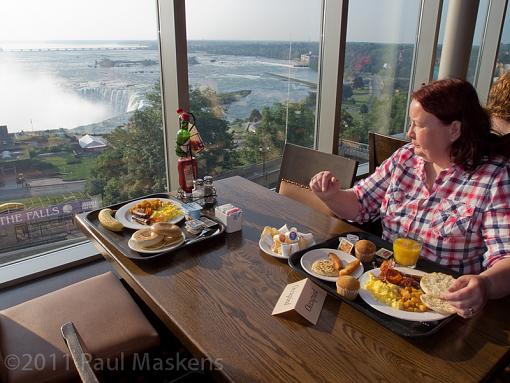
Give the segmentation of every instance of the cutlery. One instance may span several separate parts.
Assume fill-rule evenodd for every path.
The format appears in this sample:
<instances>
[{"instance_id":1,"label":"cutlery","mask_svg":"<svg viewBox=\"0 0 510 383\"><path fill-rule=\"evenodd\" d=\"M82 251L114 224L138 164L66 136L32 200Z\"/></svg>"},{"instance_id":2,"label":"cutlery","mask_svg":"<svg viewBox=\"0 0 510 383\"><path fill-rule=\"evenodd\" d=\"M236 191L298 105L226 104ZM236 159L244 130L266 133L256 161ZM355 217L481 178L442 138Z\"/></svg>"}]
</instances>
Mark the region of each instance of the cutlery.
<instances>
[{"instance_id":1,"label":"cutlery","mask_svg":"<svg viewBox=\"0 0 510 383\"><path fill-rule=\"evenodd\" d=\"M193 243L204 237L205 237L217 230L218 229L214 227L212 228L205 228L196 236L192 238L186 239L184 242L184 244L188 244Z\"/></svg>"}]
</instances>

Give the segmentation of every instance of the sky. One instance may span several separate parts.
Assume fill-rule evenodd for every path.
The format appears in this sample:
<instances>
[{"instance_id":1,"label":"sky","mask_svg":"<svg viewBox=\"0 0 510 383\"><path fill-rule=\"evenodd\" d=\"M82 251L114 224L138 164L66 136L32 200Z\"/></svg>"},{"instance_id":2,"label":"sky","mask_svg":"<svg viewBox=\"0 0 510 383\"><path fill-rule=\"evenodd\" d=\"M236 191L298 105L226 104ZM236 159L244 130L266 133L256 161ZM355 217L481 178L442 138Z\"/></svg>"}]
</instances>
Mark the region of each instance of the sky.
<instances>
[{"instance_id":1,"label":"sky","mask_svg":"<svg viewBox=\"0 0 510 383\"><path fill-rule=\"evenodd\" d=\"M153 40L157 38L156 1L152 0L0 0L0 41L89 40ZM188 38L194 40L267 40L318 41L320 37L321 0L186 0ZM350 0L347 41L398 42L414 43L420 0ZM510 21L506 22L503 34L503 42L510 42ZM481 0L481 7L486 7L487 0Z\"/></svg>"},{"instance_id":2,"label":"sky","mask_svg":"<svg viewBox=\"0 0 510 383\"><path fill-rule=\"evenodd\" d=\"M143 40L156 38L156 0L0 0L0 41L47 40ZM206 39L219 40L268 40L319 41L322 0L186 0L188 38L194 40ZM349 14L348 41L414 42L419 4L419 0L352 0L350 4Z\"/></svg>"}]
</instances>

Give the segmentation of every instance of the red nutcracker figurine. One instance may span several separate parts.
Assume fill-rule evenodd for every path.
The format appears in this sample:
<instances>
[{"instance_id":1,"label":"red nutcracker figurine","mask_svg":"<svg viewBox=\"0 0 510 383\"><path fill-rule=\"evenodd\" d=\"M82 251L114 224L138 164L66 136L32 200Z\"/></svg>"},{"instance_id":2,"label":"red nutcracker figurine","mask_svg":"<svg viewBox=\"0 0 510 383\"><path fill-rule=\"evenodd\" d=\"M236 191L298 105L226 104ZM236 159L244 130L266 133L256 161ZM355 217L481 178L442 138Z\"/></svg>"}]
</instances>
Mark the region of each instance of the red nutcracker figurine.
<instances>
[{"instance_id":1,"label":"red nutcracker figurine","mask_svg":"<svg viewBox=\"0 0 510 383\"><path fill-rule=\"evenodd\" d=\"M187 193L191 193L193 186L193 181L197 178L198 170L197 161L193 154L193 152L197 153L204 149L204 145L201 139L195 124L195 119L193 114L186 112L179 108L177 112L179 116L179 129L176 140L176 153L179 158L178 163L179 184L182 190ZM190 120L190 115L192 119L192 123Z\"/></svg>"}]
</instances>

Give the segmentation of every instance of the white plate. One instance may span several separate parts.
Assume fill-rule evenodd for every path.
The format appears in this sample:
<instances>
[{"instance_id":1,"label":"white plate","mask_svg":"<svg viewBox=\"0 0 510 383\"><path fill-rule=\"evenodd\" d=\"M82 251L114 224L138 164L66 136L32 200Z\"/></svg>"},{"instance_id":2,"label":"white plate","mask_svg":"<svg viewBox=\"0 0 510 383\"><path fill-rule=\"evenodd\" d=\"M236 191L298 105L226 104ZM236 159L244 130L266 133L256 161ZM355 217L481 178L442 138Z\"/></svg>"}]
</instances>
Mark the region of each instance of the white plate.
<instances>
[{"instance_id":1,"label":"white plate","mask_svg":"<svg viewBox=\"0 0 510 383\"><path fill-rule=\"evenodd\" d=\"M183 236L182 234L181 240L168 246L159 248L157 249L150 249L136 246L131 238L128 242L128 247L133 250L141 253L152 254L156 254L160 253L179 247L185 240L184 234Z\"/></svg>"},{"instance_id":2,"label":"white plate","mask_svg":"<svg viewBox=\"0 0 510 383\"><path fill-rule=\"evenodd\" d=\"M122 223L125 227L136 230L148 227L148 225L144 225L132 220L132 216L128 209L145 200L141 199L142 200L133 201L124 205L118 209L115 215L115 218ZM182 206L179 202L172 199L158 198L147 198L146 200L158 199L164 202L170 202L178 206L182 210ZM180 221L184 218L184 212L180 215L167 222L174 224L178 223Z\"/></svg>"},{"instance_id":3,"label":"white plate","mask_svg":"<svg viewBox=\"0 0 510 383\"><path fill-rule=\"evenodd\" d=\"M259 248L264 252L267 254L276 258L284 259L288 259L289 257L277 253L272 251L270 245L262 241L262 239L260 239L259 242ZM314 239L310 245L310 247L316 244ZM299 233L298 231L298 235L300 235L303 233Z\"/></svg>"},{"instance_id":4,"label":"white plate","mask_svg":"<svg viewBox=\"0 0 510 383\"><path fill-rule=\"evenodd\" d=\"M368 290L364 289L365 284L369 279L369 273L372 272L377 277L380 273L380 269L378 268L365 272L359 280L361 287L359 291L359 295L364 301L375 309L383 313L391 316L397 318L412 321L426 322L440 320L445 318L449 315L444 315L433 311L429 311L421 313L419 312L410 312L393 308L375 299ZM422 275L427 274L419 270L402 267L397 267L394 269L407 274Z\"/></svg>"},{"instance_id":5,"label":"white plate","mask_svg":"<svg viewBox=\"0 0 510 383\"><path fill-rule=\"evenodd\" d=\"M328 253L333 253L337 255L342 262L344 267L349 263L355 260L356 258L349 254L336 249L320 248L309 251L301 257L301 265L306 272L315 277L327 281L332 282L336 282L339 276L332 277L326 276L316 273L312 269L312 264L316 261L322 259L328 259ZM363 274L364 270L363 266L360 262L360 264L353 273L349 274L354 277L358 278Z\"/></svg>"}]
</instances>

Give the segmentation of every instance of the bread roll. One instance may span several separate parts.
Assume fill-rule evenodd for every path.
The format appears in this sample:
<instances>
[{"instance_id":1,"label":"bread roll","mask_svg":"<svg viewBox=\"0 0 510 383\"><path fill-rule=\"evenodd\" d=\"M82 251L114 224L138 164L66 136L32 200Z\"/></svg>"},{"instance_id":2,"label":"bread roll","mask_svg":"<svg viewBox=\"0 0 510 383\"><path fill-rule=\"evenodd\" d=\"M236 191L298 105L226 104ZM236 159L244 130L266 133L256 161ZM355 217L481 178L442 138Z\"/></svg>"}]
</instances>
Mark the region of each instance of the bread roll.
<instances>
[{"instance_id":1,"label":"bread roll","mask_svg":"<svg viewBox=\"0 0 510 383\"><path fill-rule=\"evenodd\" d=\"M343 266L342 262L339 258L335 253L330 252L328 255L329 260L331 261L335 269L339 271L340 270L344 267Z\"/></svg>"},{"instance_id":2,"label":"bread roll","mask_svg":"<svg viewBox=\"0 0 510 383\"><path fill-rule=\"evenodd\" d=\"M357 269L361 262L359 259L355 259L355 260L347 264L344 268L339 271L339 275L349 275L352 273Z\"/></svg>"}]
</instances>

